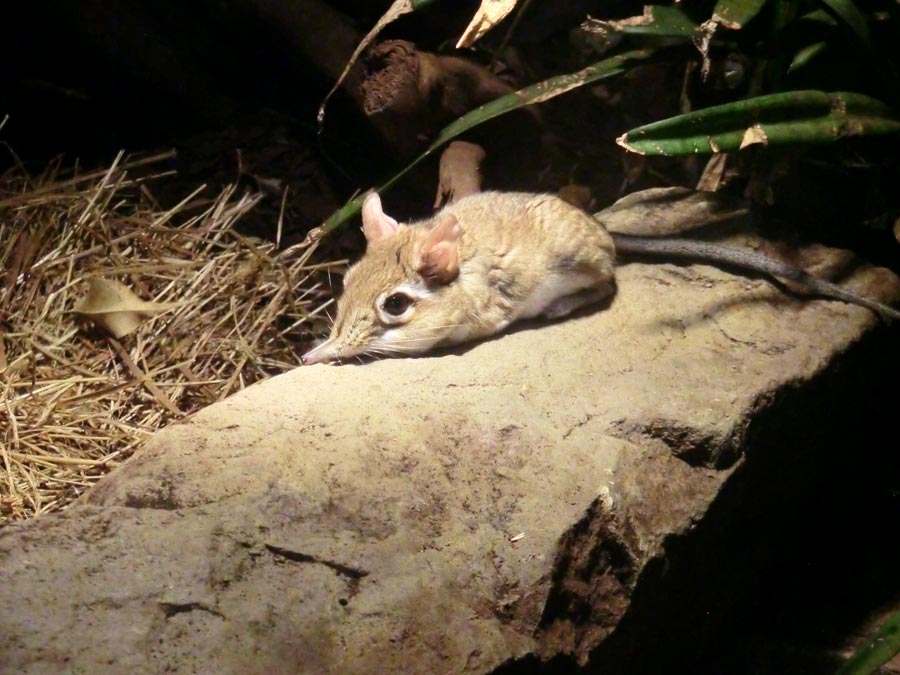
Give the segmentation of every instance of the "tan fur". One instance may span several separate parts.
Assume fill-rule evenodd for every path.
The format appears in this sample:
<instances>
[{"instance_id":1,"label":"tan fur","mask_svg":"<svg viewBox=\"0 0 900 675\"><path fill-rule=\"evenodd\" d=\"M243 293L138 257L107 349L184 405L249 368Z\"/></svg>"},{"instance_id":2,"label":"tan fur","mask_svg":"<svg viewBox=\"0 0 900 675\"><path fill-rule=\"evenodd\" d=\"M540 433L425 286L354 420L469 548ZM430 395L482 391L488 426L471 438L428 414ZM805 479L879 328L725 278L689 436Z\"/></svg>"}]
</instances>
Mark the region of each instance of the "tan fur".
<instances>
[{"instance_id":1,"label":"tan fur","mask_svg":"<svg viewBox=\"0 0 900 675\"><path fill-rule=\"evenodd\" d=\"M551 195L487 192L471 195L447 207L431 219L403 226L393 235L370 239L366 253L345 277L345 292L338 304L337 317L328 341L305 355L304 362L312 363L362 354L422 353L433 347L458 343L498 333L536 304L548 304L535 314L557 317L608 295L614 290L614 247L611 237L599 223L584 212ZM432 228L452 214L458 222L458 274L448 283L422 277L423 257L432 245ZM407 321L387 326L375 308L378 300L402 285L422 290Z\"/></svg>"}]
</instances>

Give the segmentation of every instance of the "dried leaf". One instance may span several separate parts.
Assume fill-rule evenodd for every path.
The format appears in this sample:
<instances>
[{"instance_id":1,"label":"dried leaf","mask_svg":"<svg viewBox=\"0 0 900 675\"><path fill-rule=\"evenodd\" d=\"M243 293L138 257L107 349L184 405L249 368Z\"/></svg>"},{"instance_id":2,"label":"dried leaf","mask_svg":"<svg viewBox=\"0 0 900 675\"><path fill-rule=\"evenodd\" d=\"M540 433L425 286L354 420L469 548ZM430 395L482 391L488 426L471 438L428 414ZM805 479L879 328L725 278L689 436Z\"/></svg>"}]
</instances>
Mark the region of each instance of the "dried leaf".
<instances>
[{"instance_id":1,"label":"dried leaf","mask_svg":"<svg viewBox=\"0 0 900 675\"><path fill-rule=\"evenodd\" d=\"M765 131L760 124L754 124L746 129L740 144L739 149L744 149L744 148L754 144L760 144L765 145L769 142Z\"/></svg>"},{"instance_id":2,"label":"dried leaf","mask_svg":"<svg viewBox=\"0 0 900 675\"><path fill-rule=\"evenodd\" d=\"M435 209L458 200L464 197L481 191L481 164L486 156L484 149L479 145L463 141L452 141L442 154L439 165L439 183L434 205Z\"/></svg>"},{"instance_id":3,"label":"dried leaf","mask_svg":"<svg viewBox=\"0 0 900 675\"><path fill-rule=\"evenodd\" d=\"M78 300L73 308L74 312L89 319L117 339L133 332L148 317L181 306L176 303L155 303L142 300L121 283L93 277L89 282L88 293Z\"/></svg>"},{"instance_id":4,"label":"dried leaf","mask_svg":"<svg viewBox=\"0 0 900 675\"><path fill-rule=\"evenodd\" d=\"M696 191L707 192L717 192L723 185L728 155L723 153L711 155L695 187Z\"/></svg>"},{"instance_id":5,"label":"dried leaf","mask_svg":"<svg viewBox=\"0 0 900 675\"><path fill-rule=\"evenodd\" d=\"M492 28L502 21L515 7L517 0L482 0L479 8L456 45L457 49L471 46Z\"/></svg>"}]
</instances>

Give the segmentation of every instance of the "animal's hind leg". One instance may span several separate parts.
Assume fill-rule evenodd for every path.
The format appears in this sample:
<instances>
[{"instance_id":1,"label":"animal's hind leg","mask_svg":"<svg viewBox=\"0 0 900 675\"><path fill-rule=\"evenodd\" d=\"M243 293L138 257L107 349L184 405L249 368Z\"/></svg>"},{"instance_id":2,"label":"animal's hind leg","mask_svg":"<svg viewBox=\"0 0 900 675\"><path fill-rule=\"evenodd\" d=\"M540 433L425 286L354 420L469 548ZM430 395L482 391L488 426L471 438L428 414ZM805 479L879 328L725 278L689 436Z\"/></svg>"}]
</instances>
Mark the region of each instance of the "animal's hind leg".
<instances>
[{"instance_id":1,"label":"animal's hind leg","mask_svg":"<svg viewBox=\"0 0 900 675\"><path fill-rule=\"evenodd\" d=\"M612 294L615 290L614 263L614 250L613 243L608 233L588 215L575 211L584 222L574 221L582 226L584 243L573 252L570 241L558 242L560 249L550 259L551 268L548 277L560 279L560 291L564 294L551 301L540 313L550 319L561 318L582 307L599 302Z\"/></svg>"},{"instance_id":2,"label":"animal's hind leg","mask_svg":"<svg viewBox=\"0 0 900 675\"><path fill-rule=\"evenodd\" d=\"M556 300L546 307L542 313L546 317L550 319L557 319L565 316L583 307L598 303L611 295L615 289L614 283L610 281L603 281L602 283L562 297Z\"/></svg>"}]
</instances>

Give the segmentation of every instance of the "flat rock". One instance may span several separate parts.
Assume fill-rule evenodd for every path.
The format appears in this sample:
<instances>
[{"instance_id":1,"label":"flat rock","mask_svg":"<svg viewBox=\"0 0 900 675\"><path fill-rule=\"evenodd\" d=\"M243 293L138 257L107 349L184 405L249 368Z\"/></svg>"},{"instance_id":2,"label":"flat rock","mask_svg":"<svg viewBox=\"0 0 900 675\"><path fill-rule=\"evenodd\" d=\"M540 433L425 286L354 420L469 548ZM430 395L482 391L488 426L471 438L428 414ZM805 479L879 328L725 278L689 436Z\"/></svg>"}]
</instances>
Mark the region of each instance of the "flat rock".
<instances>
[{"instance_id":1,"label":"flat rock","mask_svg":"<svg viewBox=\"0 0 900 675\"><path fill-rule=\"evenodd\" d=\"M487 673L525 657L587 659L619 625L649 564L664 557L666 541L689 534L746 458L749 426L760 412L779 404L779 391L814 380L874 329L885 330L868 310L832 302L790 300L765 282L732 275L710 267L631 264L620 269L618 294L609 307L555 324L532 324L457 352L344 366L303 368L261 383L155 435L142 450L68 510L0 531L0 671L25 673L102 672L153 673ZM849 284L882 299L898 295L898 280L886 270L859 269Z\"/></svg>"}]
</instances>

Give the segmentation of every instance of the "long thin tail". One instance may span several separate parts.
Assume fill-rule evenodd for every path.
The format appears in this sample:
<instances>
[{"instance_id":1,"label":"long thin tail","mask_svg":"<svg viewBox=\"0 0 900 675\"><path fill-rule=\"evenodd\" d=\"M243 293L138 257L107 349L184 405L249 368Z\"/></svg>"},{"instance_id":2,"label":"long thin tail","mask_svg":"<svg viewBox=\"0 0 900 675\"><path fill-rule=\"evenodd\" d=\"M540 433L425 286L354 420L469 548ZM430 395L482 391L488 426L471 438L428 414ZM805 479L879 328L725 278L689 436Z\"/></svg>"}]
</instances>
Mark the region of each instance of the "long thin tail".
<instances>
[{"instance_id":1,"label":"long thin tail","mask_svg":"<svg viewBox=\"0 0 900 675\"><path fill-rule=\"evenodd\" d=\"M801 270L754 251L726 246L703 241L685 239L645 237L611 233L617 251L628 254L663 256L692 259L701 261L726 264L775 277L779 277L800 283L814 293L818 295L865 307L879 314L882 318L900 320L900 312L890 306L857 294L838 285L811 275Z\"/></svg>"}]
</instances>

